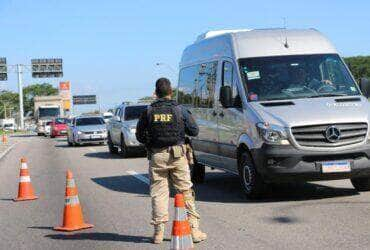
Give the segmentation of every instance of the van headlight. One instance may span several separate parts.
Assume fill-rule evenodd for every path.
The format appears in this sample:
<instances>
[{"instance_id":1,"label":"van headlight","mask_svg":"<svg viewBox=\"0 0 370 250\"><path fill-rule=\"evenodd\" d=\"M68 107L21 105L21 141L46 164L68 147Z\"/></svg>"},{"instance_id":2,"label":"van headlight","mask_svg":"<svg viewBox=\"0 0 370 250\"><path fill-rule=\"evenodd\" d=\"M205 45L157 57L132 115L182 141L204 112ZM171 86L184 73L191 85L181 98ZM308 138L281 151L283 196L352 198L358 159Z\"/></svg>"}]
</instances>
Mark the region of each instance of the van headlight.
<instances>
[{"instance_id":1,"label":"van headlight","mask_svg":"<svg viewBox=\"0 0 370 250\"><path fill-rule=\"evenodd\" d=\"M83 134L81 131L77 131L78 136L79 135Z\"/></svg>"},{"instance_id":2,"label":"van headlight","mask_svg":"<svg viewBox=\"0 0 370 250\"><path fill-rule=\"evenodd\" d=\"M280 126L270 124L266 123L257 123L256 125L258 131L260 135L266 143L271 144L285 145L289 145L290 144L288 139L287 134L284 128Z\"/></svg>"}]
</instances>

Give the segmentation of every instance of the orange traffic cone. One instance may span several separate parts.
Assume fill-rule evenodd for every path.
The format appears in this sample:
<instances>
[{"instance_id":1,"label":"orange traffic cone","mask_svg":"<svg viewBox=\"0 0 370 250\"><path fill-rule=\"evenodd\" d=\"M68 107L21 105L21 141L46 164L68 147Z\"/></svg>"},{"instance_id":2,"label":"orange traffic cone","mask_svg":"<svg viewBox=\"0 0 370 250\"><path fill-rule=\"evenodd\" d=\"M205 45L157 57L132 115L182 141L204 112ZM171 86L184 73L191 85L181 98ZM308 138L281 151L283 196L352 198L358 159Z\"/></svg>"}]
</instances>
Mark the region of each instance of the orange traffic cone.
<instances>
[{"instance_id":1,"label":"orange traffic cone","mask_svg":"<svg viewBox=\"0 0 370 250\"><path fill-rule=\"evenodd\" d=\"M2 138L2 142L3 144L7 144L8 142L8 138L6 134L4 133L3 132Z\"/></svg>"},{"instance_id":2,"label":"orange traffic cone","mask_svg":"<svg viewBox=\"0 0 370 250\"><path fill-rule=\"evenodd\" d=\"M173 222L172 234L171 243L171 250L187 250L194 249L193 245L193 241L191 235L191 230L190 225L188 221L186 212L185 207L184 198L182 194L176 194L175 197L175 219Z\"/></svg>"},{"instance_id":3,"label":"orange traffic cone","mask_svg":"<svg viewBox=\"0 0 370 250\"><path fill-rule=\"evenodd\" d=\"M82 209L79 202L77 187L73 178L73 173L69 170L67 170L66 181L65 202L63 218L63 225L59 227L54 227L54 230L63 231L74 231L93 227L93 225L84 223L83 215L82 213Z\"/></svg>"},{"instance_id":4,"label":"orange traffic cone","mask_svg":"<svg viewBox=\"0 0 370 250\"><path fill-rule=\"evenodd\" d=\"M26 160L25 158L21 158L20 178L19 185L18 193L18 197L14 199L14 201L18 201L33 200L38 198L38 197L34 195L34 192L29 173L27 165Z\"/></svg>"}]
</instances>

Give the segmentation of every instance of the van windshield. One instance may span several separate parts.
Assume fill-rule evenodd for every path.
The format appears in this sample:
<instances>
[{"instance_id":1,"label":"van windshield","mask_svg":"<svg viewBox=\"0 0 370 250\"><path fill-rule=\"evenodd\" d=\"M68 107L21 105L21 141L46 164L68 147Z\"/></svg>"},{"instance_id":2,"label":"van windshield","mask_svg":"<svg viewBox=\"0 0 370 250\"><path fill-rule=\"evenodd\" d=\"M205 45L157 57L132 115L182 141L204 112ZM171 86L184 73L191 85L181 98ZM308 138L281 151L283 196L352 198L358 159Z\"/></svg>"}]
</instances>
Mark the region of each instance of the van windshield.
<instances>
[{"instance_id":1,"label":"van windshield","mask_svg":"<svg viewBox=\"0 0 370 250\"><path fill-rule=\"evenodd\" d=\"M269 57L251 58L239 60L242 77L248 93L248 101L260 101L290 99L303 98L310 98L332 96L351 96L360 94L358 88L344 64L338 55L334 54L320 54L316 55L280 56Z\"/></svg>"}]
</instances>

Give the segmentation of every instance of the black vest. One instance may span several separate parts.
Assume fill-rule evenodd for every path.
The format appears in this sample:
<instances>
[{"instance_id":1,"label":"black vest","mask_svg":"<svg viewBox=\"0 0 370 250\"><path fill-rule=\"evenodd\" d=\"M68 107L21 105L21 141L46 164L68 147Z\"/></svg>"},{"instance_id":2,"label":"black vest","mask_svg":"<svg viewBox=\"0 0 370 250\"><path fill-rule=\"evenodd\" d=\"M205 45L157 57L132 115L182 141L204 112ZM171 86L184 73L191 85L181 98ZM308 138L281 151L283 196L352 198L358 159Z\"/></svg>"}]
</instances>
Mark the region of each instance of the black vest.
<instances>
[{"instance_id":1,"label":"black vest","mask_svg":"<svg viewBox=\"0 0 370 250\"><path fill-rule=\"evenodd\" d=\"M152 148L158 148L171 146L178 145L184 143L185 135L184 123L183 119L182 110L180 106L174 101L166 100L158 100L150 105L148 109L148 136L149 141L148 146Z\"/></svg>"}]
</instances>

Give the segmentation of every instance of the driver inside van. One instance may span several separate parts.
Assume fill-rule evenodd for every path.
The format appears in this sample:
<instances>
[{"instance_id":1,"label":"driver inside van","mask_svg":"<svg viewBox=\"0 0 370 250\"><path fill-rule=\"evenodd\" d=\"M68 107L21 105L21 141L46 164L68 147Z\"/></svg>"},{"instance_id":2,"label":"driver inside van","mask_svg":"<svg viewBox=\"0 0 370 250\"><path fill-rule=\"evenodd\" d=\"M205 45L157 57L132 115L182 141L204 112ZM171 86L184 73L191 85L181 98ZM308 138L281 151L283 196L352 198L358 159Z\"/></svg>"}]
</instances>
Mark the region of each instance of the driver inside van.
<instances>
[{"instance_id":1,"label":"driver inside van","mask_svg":"<svg viewBox=\"0 0 370 250\"><path fill-rule=\"evenodd\" d=\"M293 67L291 71L291 78L293 82L293 86L302 86L302 85L307 87L318 92L320 92L326 88L328 87L332 89L332 88L336 88L333 85L332 81L324 79L320 81L313 77L302 67L296 67L298 68Z\"/></svg>"}]
</instances>

